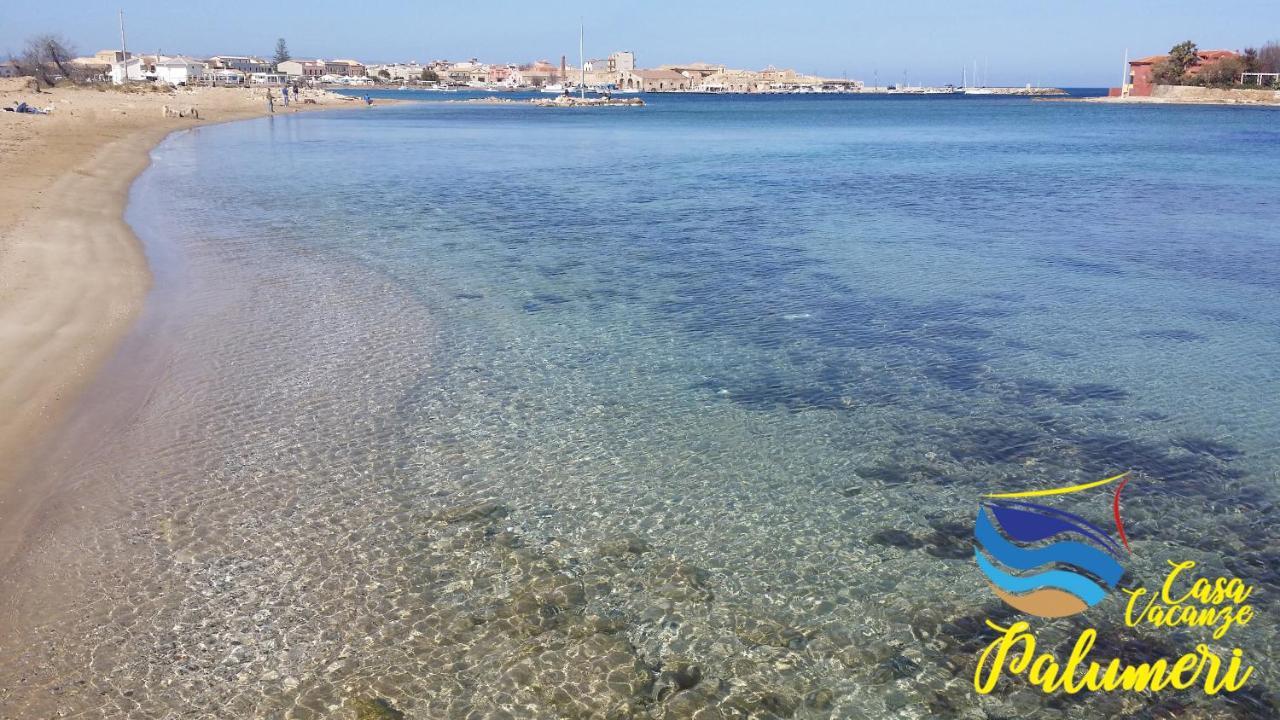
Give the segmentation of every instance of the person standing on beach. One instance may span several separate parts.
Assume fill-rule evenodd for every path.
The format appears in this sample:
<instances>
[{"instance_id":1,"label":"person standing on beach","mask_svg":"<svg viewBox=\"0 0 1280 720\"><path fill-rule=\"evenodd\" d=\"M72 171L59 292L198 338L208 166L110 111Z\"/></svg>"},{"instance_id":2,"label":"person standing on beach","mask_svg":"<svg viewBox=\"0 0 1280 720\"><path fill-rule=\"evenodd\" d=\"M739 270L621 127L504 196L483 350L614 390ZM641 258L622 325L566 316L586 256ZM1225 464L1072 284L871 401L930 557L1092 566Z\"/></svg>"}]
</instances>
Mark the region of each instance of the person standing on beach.
<instances>
[{"instance_id":1,"label":"person standing on beach","mask_svg":"<svg viewBox=\"0 0 1280 720\"><path fill-rule=\"evenodd\" d=\"M294 101L296 103L299 97L300 89L299 83L295 82L293 86Z\"/></svg>"},{"instance_id":2,"label":"person standing on beach","mask_svg":"<svg viewBox=\"0 0 1280 720\"><path fill-rule=\"evenodd\" d=\"M266 91L266 99L269 113L274 113L274 99L270 89L268 88Z\"/></svg>"},{"instance_id":3,"label":"person standing on beach","mask_svg":"<svg viewBox=\"0 0 1280 720\"><path fill-rule=\"evenodd\" d=\"M283 104L286 109L289 105L289 96L288 87L286 86L282 88L282 94Z\"/></svg>"}]
</instances>

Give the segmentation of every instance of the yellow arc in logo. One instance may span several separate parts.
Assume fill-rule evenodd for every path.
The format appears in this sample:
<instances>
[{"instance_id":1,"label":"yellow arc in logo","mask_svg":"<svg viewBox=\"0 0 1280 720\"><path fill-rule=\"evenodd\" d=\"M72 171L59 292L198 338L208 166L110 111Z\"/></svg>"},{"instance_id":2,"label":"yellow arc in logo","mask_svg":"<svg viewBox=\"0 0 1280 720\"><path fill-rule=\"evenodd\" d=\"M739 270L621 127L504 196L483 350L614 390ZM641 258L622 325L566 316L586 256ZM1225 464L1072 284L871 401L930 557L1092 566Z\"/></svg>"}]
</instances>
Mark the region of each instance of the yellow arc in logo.
<instances>
[{"instance_id":1,"label":"yellow arc in logo","mask_svg":"<svg viewBox=\"0 0 1280 720\"><path fill-rule=\"evenodd\" d=\"M1017 492L987 494L985 497L994 498L1023 498L1038 497L1067 494L1094 488L1116 481L1131 473L1127 471L1118 475L1100 480L1066 487Z\"/></svg>"}]
</instances>

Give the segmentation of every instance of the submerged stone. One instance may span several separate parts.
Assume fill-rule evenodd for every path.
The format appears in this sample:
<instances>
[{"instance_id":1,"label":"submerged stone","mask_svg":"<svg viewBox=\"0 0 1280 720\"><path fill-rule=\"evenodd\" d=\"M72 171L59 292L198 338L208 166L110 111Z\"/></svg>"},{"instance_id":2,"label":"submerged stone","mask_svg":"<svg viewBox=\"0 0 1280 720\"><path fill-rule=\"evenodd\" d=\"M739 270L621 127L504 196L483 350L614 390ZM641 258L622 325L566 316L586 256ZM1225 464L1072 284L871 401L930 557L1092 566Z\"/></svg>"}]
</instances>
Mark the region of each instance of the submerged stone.
<instances>
[{"instance_id":1,"label":"submerged stone","mask_svg":"<svg viewBox=\"0 0 1280 720\"><path fill-rule=\"evenodd\" d=\"M871 535L869 539L872 543L905 549L918 549L924 546L924 541L908 532L895 528L884 528Z\"/></svg>"},{"instance_id":2,"label":"submerged stone","mask_svg":"<svg viewBox=\"0 0 1280 720\"><path fill-rule=\"evenodd\" d=\"M379 697L371 698L355 698L348 700L348 704L355 713L356 720L402 720L407 716L399 710L387 699Z\"/></svg>"},{"instance_id":3,"label":"submerged stone","mask_svg":"<svg viewBox=\"0 0 1280 720\"><path fill-rule=\"evenodd\" d=\"M433 517L447 523L475 522L485 520L492 520L503 517L509 514L509 509L506 505L492 501L487 501L440 511Z\"/></svg>"}]
</instances>

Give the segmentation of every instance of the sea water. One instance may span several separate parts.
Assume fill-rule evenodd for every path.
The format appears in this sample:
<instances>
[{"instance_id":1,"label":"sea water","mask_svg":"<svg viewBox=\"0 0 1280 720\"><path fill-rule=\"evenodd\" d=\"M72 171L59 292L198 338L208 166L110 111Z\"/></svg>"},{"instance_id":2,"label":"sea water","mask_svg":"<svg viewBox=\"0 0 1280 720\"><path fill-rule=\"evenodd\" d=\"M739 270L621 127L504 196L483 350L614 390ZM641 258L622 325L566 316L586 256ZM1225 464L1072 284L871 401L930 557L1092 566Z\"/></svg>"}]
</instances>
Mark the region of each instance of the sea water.
<instances>
[{"instance_id":1,"label":"sea water","mask_svg":"<svg viewBox=\"0 0 1280 720\"><path fill-rule=\"evenodd\" d=\"M145 243L157 278L145 314L101 385L118 411L59 466L80 487L113 487L111 503L62 543L64 568L94 588L48 619L47 674L9 701L112 712L313 717L397 709L415 717L1084 717L1138 711L1199 717L1271 717L1280 542L1275 501L1280 452L1280 136L1275 109L1101 105L1011 98L646 96L646 108L563 109L437 102L269 118L179 132L160 145L133 191L128 219ZM1129 585L1158 586L1170 559L1198 559L1204 571L1253 583L1260 618L1232 640L1259 662L1256 677L1235 696L1044 696L1016 680L982 697L971 684L979 650L995 636L982 621L1011 617L973 563L973 518L984 493L1085 483L1125 471ZM1082 627L1098 627L1105 657L1176 656L1200 640L1125 627L1121 592L1079 617L1037 623L1044 643L1068 645ZM1111 522L1110 494L1069 506L1100 525Z\"/></svg>"}]
</instances>

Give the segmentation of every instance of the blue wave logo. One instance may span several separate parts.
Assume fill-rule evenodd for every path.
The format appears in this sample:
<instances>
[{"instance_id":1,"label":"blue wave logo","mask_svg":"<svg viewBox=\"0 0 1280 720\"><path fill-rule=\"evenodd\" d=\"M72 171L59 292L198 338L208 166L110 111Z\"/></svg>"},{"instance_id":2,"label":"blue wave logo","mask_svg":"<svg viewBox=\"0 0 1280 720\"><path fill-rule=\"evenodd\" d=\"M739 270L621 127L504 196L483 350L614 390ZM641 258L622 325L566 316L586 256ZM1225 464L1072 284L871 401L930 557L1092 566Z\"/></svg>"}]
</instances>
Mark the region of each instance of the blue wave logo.
<instances>
[{"instance_id":1,"label":"blue wave logo","mask_svg":"<svg viewBox=\"0 0 1280 720\"><path fill-rule=\"evenodd\" d=\"M994 499L981 505L975 524L975 560L994 591L1005 603L1023 612L1042 617L1063 617L1080 613L1102 601L1118 584L1125 572L1121 560L1125 556L1121 546L1104 531L1078 515L1044 505L1024 501L1019 498L1076 492L1125 478L1128 473L1093 483L1059 489L989 495ZM1128 546L1119 512L1120 491L1127 479L1116 488L1113 504L1117 530L1126 550Z\"/></svg>"}]
</instances>

